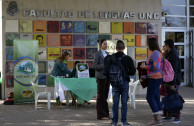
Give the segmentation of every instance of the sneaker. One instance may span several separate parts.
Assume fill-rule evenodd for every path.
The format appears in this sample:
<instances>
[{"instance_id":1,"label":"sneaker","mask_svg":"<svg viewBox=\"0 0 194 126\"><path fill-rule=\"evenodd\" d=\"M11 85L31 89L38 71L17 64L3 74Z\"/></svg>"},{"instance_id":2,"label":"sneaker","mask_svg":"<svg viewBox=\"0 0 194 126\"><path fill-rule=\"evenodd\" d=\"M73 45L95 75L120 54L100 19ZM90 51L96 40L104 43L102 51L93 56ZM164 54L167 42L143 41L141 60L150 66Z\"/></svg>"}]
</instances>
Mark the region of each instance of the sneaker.
<instances>
[{"instance_id":1,"label":"sneaker","mask_svg":"<svg viewBox=\"0 0 194 126\"><path fill-rule=\"evenodd\" d=\"M111 125L112 126L117 126L117 123L112 122Z\"/></svg>"},{"instance_id":2,"label":"sneaker","mask_svg":"<svg viewBox=\"0 0 194 126\"><path fill-rule=\"evenodd\" d=\"M172 117L164 117L166 118L162 118L162 120L163 122L172 121Z\"/></svg>"},{"instance_id":3,"label":"sneaker","mask_svg":"<svg viewBox=\"0 0 194 126\"><path fill-rule=\"evenodd\" d=\"M181 122L181 120L177 118L175 118L172 122L172 123L176 123L177 124Z\"/></svg>"},{"instance_id":4,"label":"sneaker","mask_svg":"<svg viewBox=\"0 0 194 126\"><path fill-rule=\"evenodd\" d=\"M132 126L127 122L122 123L124 122L122 122L121 126Z\"/></svg>"}]
</instances>

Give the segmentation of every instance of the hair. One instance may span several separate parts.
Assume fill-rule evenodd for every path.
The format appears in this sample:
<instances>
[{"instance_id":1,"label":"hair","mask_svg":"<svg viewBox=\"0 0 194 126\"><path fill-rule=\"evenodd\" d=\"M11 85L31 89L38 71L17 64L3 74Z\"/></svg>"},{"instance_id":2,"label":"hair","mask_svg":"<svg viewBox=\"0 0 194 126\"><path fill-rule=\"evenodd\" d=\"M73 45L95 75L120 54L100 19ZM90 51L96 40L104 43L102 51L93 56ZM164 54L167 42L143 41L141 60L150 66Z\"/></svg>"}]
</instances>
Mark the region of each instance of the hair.
<instances>
[{"instance_id":1,"label":"hair","mask_svg":"<svg viewBox=\"0 0 194 126\"><path fill-rule=\"evenodd\" d=\"M147 42L147 44L150 50L152 51L157 50L161 52L162 53L159 47L158 42L156 38L152 37L153 38L149 38Z\"/></svg>"},{"instance_id":2,"label":"hair","mask_svg":"<svg viewBox=\"0 0 194 126\"><path fill-rule=\"evenodd\" d=\"M42 35L38 35L37 34L36 39L39 37L41 37L43 40L43 36Z\"/></svg>"},{"instance_id":3,"label":"hair","mask_svg":"<svg viewBox=\"0 0 194 126\"><path fill-rule=\"evenodd\" d=\"M106 41L106 39L101 39L100 41L100 39L96 42L98 42L100 47L101 47L104 41Z\"/></svg>"},{"instance_id":4,"label":"hair","mask_svg":"<svg viewBox=\"0 0 194 126\"><path fill-rule=\"evenodd\" d=\"M165 45L167 45L171 48L175 47L174 46L174 41L172 39L168 39L164 41Z\"/></svg>"},{"instance_id":5,"label":"hair","mask_svg":"<svg viewBox=\"0 0 194 126\"><path fill-rule=\"evenodd\" d=\"M124 42L122 40L118 40L116 44L116 50L124 50L125 48Z\"/></svg>"},{"instance_id":6,"label":"hair","mask_svg":"<svg viewBox=\"0 0 194 126\"><path fill-rule=\"evenodd\" d=\"M60 60L64 61L67 56L69 56L71 55L67 52L63 52L62 55L58 58L58 62Z\"/></svg>"}]
</instances>

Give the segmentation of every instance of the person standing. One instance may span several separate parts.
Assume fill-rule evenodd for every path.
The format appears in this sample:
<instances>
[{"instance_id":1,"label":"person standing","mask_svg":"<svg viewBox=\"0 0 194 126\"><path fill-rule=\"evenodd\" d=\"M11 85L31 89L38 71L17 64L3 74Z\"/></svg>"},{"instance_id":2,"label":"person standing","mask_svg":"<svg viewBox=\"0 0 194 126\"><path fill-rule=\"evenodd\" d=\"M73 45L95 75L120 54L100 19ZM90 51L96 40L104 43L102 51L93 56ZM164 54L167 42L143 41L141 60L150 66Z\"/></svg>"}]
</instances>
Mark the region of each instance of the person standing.
<instances>
[{"instance_id":1,"label":"person standing","mask_svg":"<svg viewBox=\"0 0 194 126\"><path fill-rule=\"evenodd\" d=\"M97 119L102 120L108 120L109 118L109 111L107 99L108 97L109 88L110 84L109 81L106 80L106 76L103 75L104 63L104 58L110 54L106 51L107 47L107 43L106 39L104 39L97 41L99 42L100 50L97 52L96 52L92 68L95 70L95 77L97 80L97 98L96 105L97 115Z\"/></svg>"},{"instance_id":2,"label":"person standing","mask_svg":"<svg viewBox=\"0 0 194 126\"><path fill-rule=\"evenodd\" d=\"M154 119L154 121L150 122L149 125L161 125L162 123L162 111L161 113L162 106L160 100L160 86L162 83L162 76L163 62L163 58L162 53L160 49L156 38L149 38L147 42L148 46L148 48L151 52L151 54L148 58L146 62L146 66L145 64L142 64L140 67L147 70L148 83L147 88L147 94L146 98L153 113Z\"/></svg>"},{"instance_id":3,"label":"person standing","mask_svg":"<svg viewBox=\"0 0 194 126\"><path fill-rule=\"evenodd\" d=\"M112 87L113 104L112 109L113 116L111 125L114 126L116 126L118 122L118 110L120 95L121 97L122 108L121 111L121 120L122 126L130 126L130 125L127 121L127 105L129 88L129 84L130 80L129 76L131 76L135 75L136 69L135 69L133 61L131 57L124 54L123 52L125 48L124 42L120 40L118 40L116 44L116 47L117 53L114 54L105 58L104 65L105 63L104 76L105 74L107 78L109 81L110 69L112 63L115 63L119 60L117 59L121 59L121 62L122 68L120 67L122 70L123 74L121 75L120 75L122 79L121 83L115 84L111 83Z\"/></svg>"}]
</instances>

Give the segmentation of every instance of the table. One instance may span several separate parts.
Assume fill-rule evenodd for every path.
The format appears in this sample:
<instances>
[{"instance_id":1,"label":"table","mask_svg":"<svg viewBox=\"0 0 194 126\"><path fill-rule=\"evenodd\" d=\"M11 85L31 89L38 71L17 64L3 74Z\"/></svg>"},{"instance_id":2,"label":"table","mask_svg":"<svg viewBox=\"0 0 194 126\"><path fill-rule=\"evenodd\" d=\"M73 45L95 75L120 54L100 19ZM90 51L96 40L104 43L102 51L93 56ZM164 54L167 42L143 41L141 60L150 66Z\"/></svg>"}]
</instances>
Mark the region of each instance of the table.
<instances>
[{"instance_id":1,"label":"table","mask_svg":"<svg viewBox=\"0 0 194 126\"><path fill-rule=\"evenodd\" d=\"M71 91L76 97L78 101L79 102L88 101L92 99L97 93L97 88L96 79L94 78L66 78L54 77L55 86L54 93L54 98L58 98L56 97L60 96L60 101L64 100L65 98L65 96L64 91Z\"/></svg>"}]
</instances>

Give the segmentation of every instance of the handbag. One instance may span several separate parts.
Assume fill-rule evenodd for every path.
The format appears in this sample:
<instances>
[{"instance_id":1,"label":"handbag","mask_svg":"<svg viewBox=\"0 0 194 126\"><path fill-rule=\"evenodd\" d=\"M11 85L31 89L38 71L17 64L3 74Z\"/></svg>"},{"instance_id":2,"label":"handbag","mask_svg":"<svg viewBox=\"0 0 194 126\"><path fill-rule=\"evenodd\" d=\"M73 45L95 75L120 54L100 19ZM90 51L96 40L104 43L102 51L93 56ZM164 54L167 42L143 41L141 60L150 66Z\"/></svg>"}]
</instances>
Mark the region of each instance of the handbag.
<instances>
[{"instance_id":1,"label":"handbag","mask_svg":"<svg viewBox=\"0 0 194 126\"><path fill-rule=\"evenodd\" d=\"M171 94L173 95L169 95L162 98L163 110L170 111L175 111L182 110L183 106L184 101L185 102L182 97L183 96L181 96L178 94Z\"/></svg>"},{"instance_id":2,"label":"handbag","mask_svg":"<svg viewBox=\"0 0 194 126\"><path fill-rule=\"evenodd\" d=\"M160 88L160 95L165 96L167 96L167 88L165 84L162 84Z\"/></svg>"}]
</instances>

